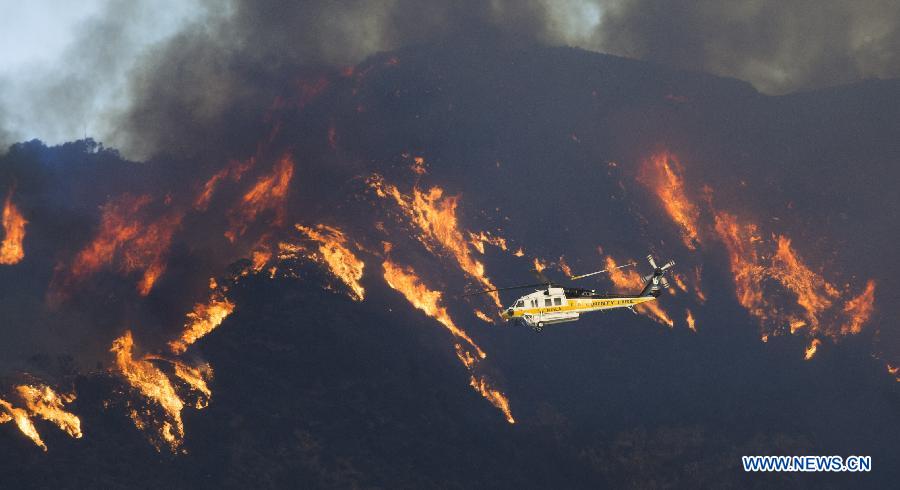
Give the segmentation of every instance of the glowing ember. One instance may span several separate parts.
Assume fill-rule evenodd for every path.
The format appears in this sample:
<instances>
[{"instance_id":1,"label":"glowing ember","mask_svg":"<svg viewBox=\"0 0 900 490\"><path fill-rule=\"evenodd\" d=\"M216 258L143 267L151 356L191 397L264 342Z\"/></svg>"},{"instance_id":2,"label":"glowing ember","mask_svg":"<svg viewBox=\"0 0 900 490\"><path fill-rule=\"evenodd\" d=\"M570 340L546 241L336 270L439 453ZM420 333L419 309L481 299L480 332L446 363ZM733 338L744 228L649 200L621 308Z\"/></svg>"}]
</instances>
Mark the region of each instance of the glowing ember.
<instances>
[{"instance_id":1,"label":"glowing ember","mask_svg":"<svg viewBox=\"0 0 900 490\"><path fill-rule=\"evenodd\" d=\"M664 152L655 155L645 162L638 177L640 182L655 192L660 202L669 216L681 229L683 241L688 248L693 250L700 242L697 222L699 218L699 210L687 197L682 176L683 169L673 155Z\"/></svg>"},{"instance_id":2,"label":"glowing ember","mask_svg":"<svg viewBox=\"0 0 900 490\"><path fill-rule=\"evenodd\" d=\"M487 277L482 263L474 259L459 228L456 213L458 202L458 196L444 197L441 187L433 187L426 193L414 187L412 196L403 195L395 186L384 182L381 177L376 175L369 179L369 184L379 197L392 198L422 234L416 238L430 251L434 251L434 244L438 244L455 259L461 270L476 280L486 289L496 289ZM495 291L489 294L498 308L502 307L499 296Z\"/></svg>"},{"instance_id":3,"label":"glowing ember","mask_svg":"<svg viewBox=\"0 0 900 490\"><path fill-rule=\"evenodd\" d=\"M536 257L533 261L534 272L535 271L539 273L546 269L546 263Z\"/></svg>"},{"instance_id":4,"label":"glowing ember","mask_svg":"<svg viewBox=\"0 0 900 490\"><path fill-rule=\"evenodd\" d=\"M701 284L701 267L697 266L694 270L694 276L693 287L695 295L698 301L702 304L706 302L706 297L702 289Z\"/></svg>"},{"instance_id":5,"label":"glowing ember","mask_svg":"<svg viewBox=\"0 0 900 490\"><path fill-rule=\"evenodd\" d=\"M382 265L384 269L384 278L388 285L402 294L415 307L423 311L443 325L455 336L465 341L477 351L479 357L485 358L486 354L481 349L468 335L465 331L456 326L441 303L442 294L437 291L429 290L421 281L411 268L398 266L389 260L385 260Z\"/></svg>"},{"instance_id":6,"label":"glowing ember","mask_svg":"<svg viewBox=\"0 0 900 490\"><path fill-rule=\"evenodd\" d=\"M320 224L313 228L297 224L296 229L318 244L318 253L308 255L315 261L325 264L333 275L343 282L350 289L350 297L357 301L362 301L365 296L365 291L360 282L363 276L365 265L350 249L345 234L338 228Z\"/></svg>"},{"instance_id":7,"label":"glowing ember","mask_svg":"<svg viewBox=\"0 0 900 490\"><path fill-rule=\"evenodd\" d=\"M694 332L697 332L695 319L690 309L686 309L686 321L689 329Z\"/></svg>"},{"instance_id":8,"label":"glowing ember","mask_svg":"<svg viewBox=\"0 0 900 490\"><path fill-rule=\"evenodd\" d=\"M413 162L410 168L415 173L419 175L423 175L427 172L425 166L425 161L423 157L414 157Z\"/></svg>"},{"instance_id":9,"label":"glowing ember","mask_svg":"<svg viewBox=\"0 0 900 490\"><path fill-rule=\"evenodd\" d=\"M609 272L610 279L617 288L628 291L640 291L644 286L643 278L633 269L627 270L619 268L615 260L611 256L606 256L606 268ZM636 306L635 311L645 314L656 321L670 327L674 327L674 322L662 308L654 301L650 301Z\"/></svg>"},{"instance_id":10,"label":"glowing ember","mask_svg":"<svg viewBox=\"0 0 900 490\"><path fill-rule=\"evenodd\" d=\"M861 332L863 324L867 322L871 316L874 310L875 290L875 281L869 280L863 293L858 296L847 301L843 309L843 313L849 318L845 324L841 328L841 334L845 335L850 334L857 334Z\"/></svg>"},{"instance_id":11,"label":"glowing ember","mask_svg":"<svg viewBox=\"0 0 900 490\"><path fill-rule=\"evenodd\" d=\"M570 267L563 256L560 256L558 264L560 269L566 276L570 278L573 276L572 271Z\"/></svg>"},{"instance_id":12,"label":"glowing ember","mask_svg":"<svg viewBox=\"0 0 900 490\"><path fill-rule=\"evenodd\" d=\"M805 350L804 359L807 360L811 360L815 355L819 346L821 345L821 341L815 337L809 345Z\"/></svg>"},{"instance_id":13,"label":"glowing ember","mask_svg":"<svg viewBox=\"0 0 900 490\"><path fill-rule=\"evenodd\" d=\"M188 347L220 325L234 310L234 304L219 293L213 293L208 303L199 303L195 304L193 311L187 314L186 322L180 338L169 342L169 348L173 353L178 354L185 352Z\"/></svg>"},{"instance_id":14,"label":"glowing ember","mask_svg":"<svg viewBox=\"0 0 900 490\"><path fill-rule=\"evenodd\" d=\"M519 247L513 254L514 256L519 257L523 257L525 254L523 248Z\"/></svg>"},{"instance_id":15,"label":"glowing ember","mask_svg":"<svg viewBox=\"0 0 900 490\"><path fill-rule=\"evenodd\" d=\"M0 242L0 265L12 265L21 261L25 256L23 244L25 236L25 229L27 222L16 206L12 202L13 194L11 190L5 201L2 216L2 224L4 233L2 242Z\"/></svg>"},{"instance_id":16,"label":"glowing ember","mask_svg":"<svg viewBox=\"0 0 900 490\"><path fill-rule=\"evenodd\" d=\"M229 214L230 229L224 234L232 243L240 236L244 234L251 223L255 221L262 212L271 211L275 212L272 224L278 226L282 224L285 212L284 208L294 170L294 163L289 155L284 155L273 167L272 172L259 178L255 185L243 195L241 200L238 204Z\"/></svg>"}]
</instances>

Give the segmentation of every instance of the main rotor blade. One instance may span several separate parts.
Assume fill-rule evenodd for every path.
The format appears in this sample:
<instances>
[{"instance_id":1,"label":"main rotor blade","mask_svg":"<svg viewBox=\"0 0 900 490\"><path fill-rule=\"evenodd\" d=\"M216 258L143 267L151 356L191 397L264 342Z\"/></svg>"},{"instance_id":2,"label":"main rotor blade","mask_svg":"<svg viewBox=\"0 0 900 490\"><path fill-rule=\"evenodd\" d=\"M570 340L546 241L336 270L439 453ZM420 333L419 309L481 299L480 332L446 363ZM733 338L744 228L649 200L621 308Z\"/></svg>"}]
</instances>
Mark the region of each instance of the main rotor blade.
<instances>
[{"instance_id":1,"label":"main rotor blade","mask_svg":"<svg viewBox=\"0 0 900 490\"><path fill-rule=\"evenodd\" d=\"M474 292L466 293L462 295L463 297L489 293L492 292L510 290L531 288L534 287L546 287L549 283L538 283L536 284L532 284L526 285L497 288Z\"/></svg>"},{"instance_id":2,"label":"main rotor blade","mask_svg":"<svg viewBox=\"0 0 900 490\"><path fill-rule=\"evenodd\" d=\"M611 269L606 269L585 274L573 276L568 279L572 280L576 280L588 277L613 270L622 268L635 265L635 263L630 263L615 267Z\"/></svg>"}]
</instances>

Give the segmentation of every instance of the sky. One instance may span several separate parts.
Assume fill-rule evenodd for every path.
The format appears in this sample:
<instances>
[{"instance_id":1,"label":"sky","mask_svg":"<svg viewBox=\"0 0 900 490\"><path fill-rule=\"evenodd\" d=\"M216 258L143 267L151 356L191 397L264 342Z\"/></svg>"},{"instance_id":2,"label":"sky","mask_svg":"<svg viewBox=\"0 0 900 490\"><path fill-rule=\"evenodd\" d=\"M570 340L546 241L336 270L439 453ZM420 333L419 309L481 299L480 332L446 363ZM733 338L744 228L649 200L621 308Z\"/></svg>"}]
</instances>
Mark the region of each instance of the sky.
<instances>
[{"instance_id":1,"label":"sky","mask_svg":"<svg viewBox=\"0 0 900 490\"><path fill-rule=\"evenodd\" d=\"M76 2L61 0L44 0L29 2L1 0L0 8L0 67L0 143L38 138L50 143L58 143L97 133L104 134L110 132L108 116L112 112L123 109L128 74L140 60L142 54L200 16L203 10L199 2L188 0L137 0L129 2L118 0L87 0Z\"/></svg>"}]
</instances>

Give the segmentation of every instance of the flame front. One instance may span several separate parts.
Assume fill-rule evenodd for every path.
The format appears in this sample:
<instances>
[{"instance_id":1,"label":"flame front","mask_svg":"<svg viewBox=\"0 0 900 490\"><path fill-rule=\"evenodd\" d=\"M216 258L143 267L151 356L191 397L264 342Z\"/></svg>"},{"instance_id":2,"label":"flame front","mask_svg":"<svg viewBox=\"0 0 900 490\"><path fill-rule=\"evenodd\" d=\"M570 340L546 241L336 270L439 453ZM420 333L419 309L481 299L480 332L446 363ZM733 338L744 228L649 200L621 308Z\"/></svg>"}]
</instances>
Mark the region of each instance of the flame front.
<instances>
[{"instance_id":1,"label":"flame front","mask_svg":"<svg viewBox=\"0 0 900 490\"><path fill-rule=\"evenodd\" d=\"M184 403L177 393L169 378L148 359L136 359L133 354L134 342L130 331L126 331L123 335L114 341L111 350L115 355L115 361L118 372L130 386L163 409L166 419L162 421L157 431L160 438L174 451L181 445L184 435L184 427L181 413L184 407ZM130 415L138 428L146 427L147 423L140 419L141 413L133 409Z\"/></svg>"},{"instance_id":2,"label":"flame front","mask_svg":"<svg viewBox=\"0 0 900 490\"><path fill-rule=\"evenodd\" d=\"M850 334L857 334L861 332L863 326L869 319L874 311L875 291L875 281L869 280L864 291L858 296L847 301L842 311L848 318L847 322L841 327L841 334L845 335Z\"/></svg>"},{"instance_id":3,"label":"flame front","mask_svg":"<svg viewBox=\"0 0 900 490\"><path fill-rule=\"evenodd\" d=\"M351 298L357 301L362 301L365 296L365 291L360 282L363 276L365 265L349 248L348 241L344 233L338 228L320 224L313 228L297 224L296 229L305 235L311 240L319 244L318 253L310 256L314 261L324 263L328 267L332 274L345 284L349 288Z\"/></svg>"},{"instance_id":4,"label":"flame front","mask_svg":"<svg viewBox=\"0 0 900 490\"><path fill-rule=\"evenodd\" d=\"M838 301L849 296L849 286L843 291L825 279L824 275L808 266L793 247L790 237L783 235L772 235L770 240L765 237L756 223L740 219L732 213L715 210L712 205L712 189L704 185L703 194L714 218L713 232L726 247L737 300L750 314L759 320L764 340L777 333L781 327L789 327L791 333L796 333L804 328L810 337L821 333L835 340L843 335L858 334L874 312L875 284L871 279L862 293L845 301L842 310L834 306ZM669 152L662 152L645 161L637 180L654 191L670 218L681 230L685 245L694 250L700 243L699 209L688 197L682 176L683 167ZM700 266L695 268L694 289L698 302L706 301L700 286ZM780 291L789 293L790 301L775 301ZM821 340L816 339L807 352L814 353ZM677 274L674 281L681 290L686 288Z\"/></svg>"},{"instance_id":5,"label":"flame front","mask_svg":"<svg viewBox=\"0 0 900 490\"><path fill-rule=\"evenodd\" d=\"M166 268L166 258L173 236L180 226L183 218L183 213L172 212L146 224L137 216L153 201L149 195L135 196L124 194L103 206L100 227L92 241L76 255L70 268L63 272L62 285L71 285L72 282L84 280L106 266L116 264L120 272L125 273L141 272L141 277L137 284L138 293L146 297Z\"/></svg>"},{"instance_id":6,"label":"flame front","mask_svg":"<svg viewBox=\"0 0 900 490\"><path fill-rule=\"evenodd\" d=\"M0 398L0 423L5 423L10 421L14 421L20 432L33 441L38 446L47 452L47 447L42 440L34 424L26 410L15 407L10 403Z\"/></svg>"},{"instance_id":7,"label":"flame front","mask_svg":"<svg viewBox=\"0 0 900 490\"><path fill-rule=\"evenodd\" d=\"M797 296L797 304L805 310L806 316L814 329L818 327L820 314L832 305L832 298L839 296L840 292L820 275L814 272L803 262L792 248L790 239L780 235L777 239L777 250L770 269L771 275L789 290Z\"/></svg>"},{"instance_id":8,"label":"flame front","mask_svg":"<svg viewBox=\"0 0 900 490\"><path fill-rule=\"evenodd\" d=\"M13 265L19 263L25 256L24 248L23 244L26 232L25 228L28 223L12 201L13 193L11 190L5 201L2 216L2 225L4 233L2 242L0 242L0 265Z\"/></svg>"},{"instance_id":9,"label":"flame front","mask_svg":"<svg viewBox=\"0 0 900 490\"><path fill-rule=\"evenodd\" d=\"M846 301L842 312L835 311L834 303L849 292L839 290L821 275L808 267L791 245L791 240L785 236L773 237L774 244L764 239L754 223L741 223L733 214L717 212L715 230L728 251L738 301L768 329L780 325L788 325L792 334L807 327L810 335L821 333L835 339L843 335L860 333L864 324L868 321L874 309L875 282L870 280L861 294ZM794 295L794 305L801 311L793 312L789 311L792 305L783 306L775 304L766 292L765 284L770 279ZM838 328L837 323L840 312L846 317L846 323ZM828 321L823 323L823 315Z\"/></svg>"},{"instance_id":10,"label":"flame front","mask_svg":"<svg viewBox=\"0 0 900 490\"><path fill-rule=\"evenodd\" d=\"M442 293L430 290L420 280L412 268L399 266L389 260L385 260L382 265L384 270L384 279L389 286L402 294L411 304L442 324L455 336L466 342L477 351L478 355L482 358L486 357L484 351L469 337L467 333L455 324L441 303Z\"/></svg>"},{"instance_id":11,"label":"flame front","mask_svg":"<svg viewBox=\"0 0 900 490\"><path fill-rule=\"evenodd\" d=\"M187 314L186 322L180 338L169 342L169 349L176 354L180 354L186 351L188 347L220 325L234 310L235 305L219 292L214 292L207 303L198 303L194 305L193 311Z\"/></svg>"},{"instance_id":12,"label":"flame front","mask_svg":"<svg viewBox=\"0 0 900 490\"><path fill-rule=\"evenodd\" d=\"M385 182L381 176L373 175L368 182L379 197L393 199L408 218L420 231L418 239L428 250L434 252L434 244L438 245L453 257L461 270L481 284L486 289L496 289L485 273L484 264L473 258L463 234L459 228L456 212L458 204L458 196L444 197L442 188L435 186L425 192L413 187L412 196L403 195L396 186ZM502 307L499 296L496 292L488 293L498 308Z\"/></svg>"},{"instance_id":13,"label":"flame front","mask_svg":"<svg viewBox=\"0 0 900 490\"><path fill-rule=\"evenodd\" d=\"M638 177L639 181L655 192L660 202L671 219L680 227L683 243L693 251L700 242L700 237L698 229L699 210L687 196L683 179L683 168L675 157L666 151L655 155L645 162Z\"/></svg>"},{"instance_id":14,"label":"flame front","mask_svg":"<svg viewBox=\"0 0 900 490\"><path fill-rule=\"evenodd\" d=\"M251 223L255 221L259 215L267 211L274 211L273 225L281 225L284 219L285 211L285 205L294 170L294 164L290 155L284 155L273 167L272 172L259 178L253 187L243 195L239 203L229 214L230 229L224 235L232 242L245 233Z\"/></svg>"},{"instance_id":15,"label":"flame front","mask_svg":"<svg viewBox=\"0 0 900 490\"><path fill-rule=\"evenodd\" d=\"M509 403L509 401L502 392L491 387L483 377L476 379L475 375L471 375L470 380L470 385L486 399L503 413L506 419L510 424L514 424L515 420L512 415Z\"/></svg>"}]
</instances>

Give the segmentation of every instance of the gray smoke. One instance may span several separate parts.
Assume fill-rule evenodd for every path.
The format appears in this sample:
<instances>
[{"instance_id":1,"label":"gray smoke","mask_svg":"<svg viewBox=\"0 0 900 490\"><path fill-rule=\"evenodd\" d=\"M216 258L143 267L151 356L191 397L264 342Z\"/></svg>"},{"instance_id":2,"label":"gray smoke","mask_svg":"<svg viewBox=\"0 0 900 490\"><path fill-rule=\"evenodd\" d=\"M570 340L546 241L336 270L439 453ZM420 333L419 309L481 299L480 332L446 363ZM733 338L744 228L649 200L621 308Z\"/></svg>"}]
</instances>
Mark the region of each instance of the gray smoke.
<instances>
[{"instance_id":1,"label":"gray smoke","mask_svg":"<svg viewBox=\"0 0 900 490\"><path fill-rule=\"evenodd\" d=\"M129 157L141 159L163 152L203 152L202 148L239 138L247 129L235 121L254 121L293 77L310 67L356 64L374 53L422 43L528 46L535 43L573 46L651 61L677 68L708 72L749 81L764 93L777 94L847 83L870 77L894 77L900 75L900 3L884 0L849 2L837 0L784 2L777 0L720 1L654 0L455 0L350 0L338 2L321 0L194 0L189 22L165 24L174 32L156 33L156 42L148 42L147 19L166 15L159 3L112 1L103 15L83 25L81 36L65 56L67 63L43 73L31 73L14 87L0 78L0 91L14 93L18 111L0 110L0 144L23 139L81 136L82 130L121 150ZM22 128L42 127L42 134L26 134ZM26 114L31 121L16 120L12 115Z\"/></svg>"}]
</instances>

